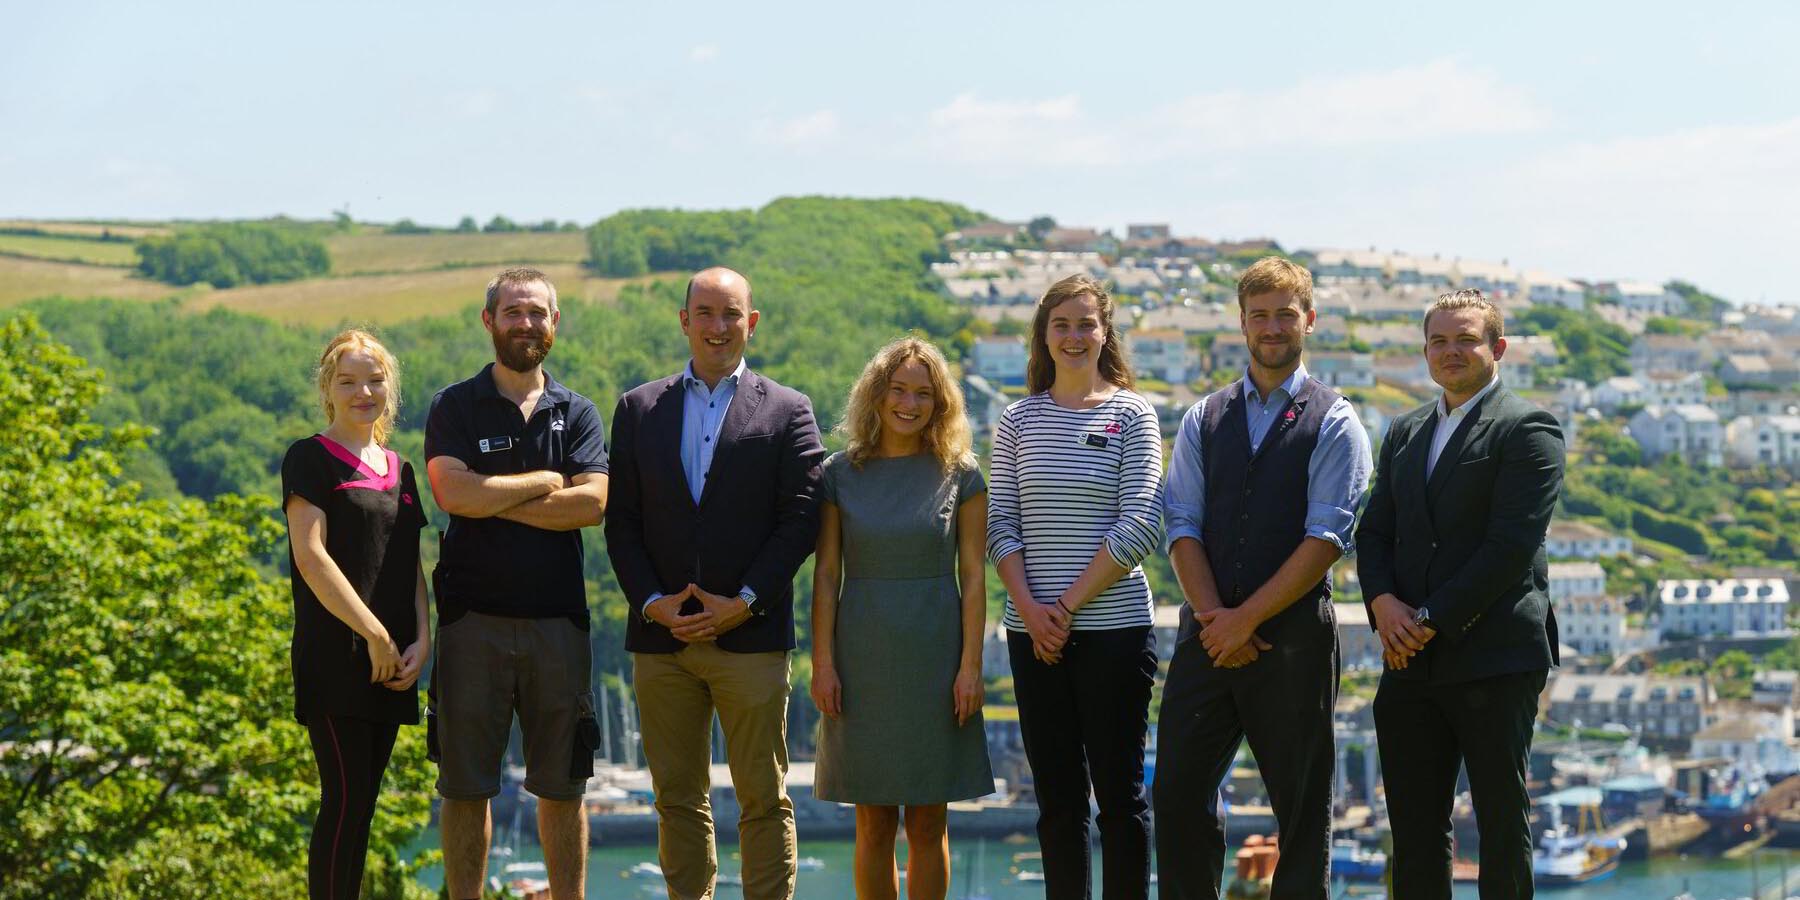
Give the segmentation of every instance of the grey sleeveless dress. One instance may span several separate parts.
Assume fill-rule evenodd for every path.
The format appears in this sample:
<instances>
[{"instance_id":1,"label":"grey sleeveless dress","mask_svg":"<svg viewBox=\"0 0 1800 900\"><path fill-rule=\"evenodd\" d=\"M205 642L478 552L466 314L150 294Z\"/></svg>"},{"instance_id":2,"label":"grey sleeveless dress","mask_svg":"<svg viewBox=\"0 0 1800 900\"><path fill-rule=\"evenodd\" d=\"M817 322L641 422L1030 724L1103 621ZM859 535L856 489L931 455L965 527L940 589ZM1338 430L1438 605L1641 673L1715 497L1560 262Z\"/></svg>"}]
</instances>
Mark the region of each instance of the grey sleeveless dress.
<instances>
[{"instance_id":1,"label":"grey sleeveless dress","mask_svg":"<svg viewBox=\"0 0 1800 900\"><path fill-rule=\"evenodd\" d=\"M824 496L839 509L844 579L837 610L834 659L842 686L843 716L822 721L814 792L821 800L874 805L928 805L991 794L994 783L980 714L958 727L954 712L953 683L960 661L962 633L956 545L956 511L961 502L986 490L979 469L945 474L931 455L870 459L858 470L844 453L836 453L824 463Z\"/></svg>"}]
</instances>

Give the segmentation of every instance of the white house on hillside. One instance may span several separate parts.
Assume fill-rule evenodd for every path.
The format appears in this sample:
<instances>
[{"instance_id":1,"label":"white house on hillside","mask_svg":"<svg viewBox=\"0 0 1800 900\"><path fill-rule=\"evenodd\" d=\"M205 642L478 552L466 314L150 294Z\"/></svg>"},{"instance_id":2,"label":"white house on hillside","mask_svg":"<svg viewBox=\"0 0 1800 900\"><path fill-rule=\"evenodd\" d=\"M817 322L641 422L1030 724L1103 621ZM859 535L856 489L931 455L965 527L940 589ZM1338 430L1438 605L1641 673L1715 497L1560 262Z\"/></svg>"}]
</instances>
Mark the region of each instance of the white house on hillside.
<instances>
[{"instance_id":1,"label":"white house on hillside","mask_svg":"<svg viewBox=\"0 0 1800 900\"><path fill-rule=\"evenodd\" d=\"M1644 282L1618 282L1605 294L1625 308L1660 316L1678 315L1686 311L1687 304L1684 298L1659 284Z\"/></svg>"},{"instance_id":2,"label":"white house on hillside","mask_svg":"<svg viewBox=\"0 0 1800 900\"><path fill-rule=\"evenodd\" d=\"M1678 455L1690 464L1718 466L1723 462L1724 434L1718 414L1706 406L1694 404L1684 404L1675 406L1650 405L1631 417L1629 427L1631 437L1637 441L1648 459L1654 460L1670 454Z\"/></svg>"},{"instance_id":3,"label":"white house on hillside","mask_svg":"<svg viewBox=\"0 0 1800 900\"><path fill-rule=\"evenodd\" d=\"M1781 415L1777 416L1746 416L1735 419L1727 427L1727 437L1732 463L1739 466L1769 465L1800 471L1800 415Z\"/></svg>"},{"instance_id":4,"label":"white house on hillside","mask_svg":"<svg viewBox=\"0 0 1800 900\"><path fill-rule=\"evenodd\" d=\"M1785 622L1790 597L1785 581L1778 578L1714 579L1712 580L1665 580L1657 583L1662 610L1662 628L1665 634L1679 634L1695 637L1751 637L1784 636L1791 633Z\"/></svg>"},{"instance_id":5,"label":"white house on hillside","mask_svg":"<svg viewBox=\"0 0 1800 900\"><path fill-rule=\"evenodd\" d=\"M1526 287L1526 295L1530 303L1538 305L1554 305L1581 312L1585 305L1585 291L1579 283L1563 277L1540 271L1527 271L1523 277Z\"/></svg>"},{"instance_id":6,"label":"white house on hillside","mask_svg":"<svg viewBox=\"0 0 1800 900\"><path fill-rule=\"evenodd\" d=\"M1128 350L1133 367L1141 374L1176 385L1185 384L1198 373L1199 353L1182 331L1174 329L1159 329L1143 331L1133 331L1127 334Z\"/></svg>"},{"instance_id":7,"label":"white house on hillside","mask_svg":"<svg viewBox=\"0 0 1800 900\"><path fill-rule=\"evenodd\" d=\"M989 335L978 337L973 347L970 361L973 372L994 385L1024 385L1027 361L1027 351L1024 339L1018 336Z\"/></svg>"},{"instance_id":8,"label":"white house on hillside","mask_svg":"<svg viewBox=\"0 0 1800 900\"><path fill-rule=\"evenodd\" d=\"M1553 558L1578 559L1608 558L1632 553L1635 547L1631 538L1622 536L1585 522L1572 520L1554 520L1549 528L1546 544L1548 554Z\"/></svg>"},{"instance_id":9,"label":"white house on hillside","mask_svg":"<svg viewBox=\"0 0 1800 900\"><path fill-rule=\"evenodd\" d=\"M1606 589L1606 572L1597 562L1585 561L1552 562L1549 567L1548 592L1552 600L1563 598L1604 594Z\"/></svg>"}]
</instances>

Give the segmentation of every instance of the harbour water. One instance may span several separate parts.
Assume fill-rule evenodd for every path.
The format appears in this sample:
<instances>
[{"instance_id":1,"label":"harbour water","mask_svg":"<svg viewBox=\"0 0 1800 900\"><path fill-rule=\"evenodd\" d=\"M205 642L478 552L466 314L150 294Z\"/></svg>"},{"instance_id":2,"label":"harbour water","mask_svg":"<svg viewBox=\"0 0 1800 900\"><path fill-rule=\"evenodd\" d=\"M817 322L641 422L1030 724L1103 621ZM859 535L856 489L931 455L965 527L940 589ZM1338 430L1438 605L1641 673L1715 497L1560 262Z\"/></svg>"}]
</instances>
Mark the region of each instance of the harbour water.
<instances>
[{"instance_id":1,"label":"harbour water","mask_svg":"<svg viewBox=\"0 0 1800 900\"><path fill-rule=\"evenodd\" d=\"M1590 884L1538 891L1549 900L1668 900L1686 890L1698 900L1723 900L1767 895L1782 885L1783 871L1788 871L1786 889L1771 896L1800 896L1800 851L1764 850L1744 860L1697 856L1664 858L1623 863L1616 874ZM1042 872L1035 842L1014 843L996 839L953 839L951 900L986 897L995 900L1021 900L1044 897L1042 882L1020 881L1019 873ZM588 898L652 898L666 896L660 881L625 876L635 864L657 860L654 846L600 846L591 851L588 863ZM847 900L854 897L850 841L801 841L800 855L818 860L823 866L798 873L796 900ZM495 859L489 872L494 873L503 862L541 861L541 853L535 845L522 842L511 859ZM720 872L735 874L739 866L733 843L720 847ZM1456 900L1476 900L1478 892L1474 884L1458 884L1455 891ZM422 875L421 882L434 889L441 884L441 872L433 868ZM721 900L742 896L740 888L721 884L716 893ZM1379 887L1372 885L1340 887L1333 896L1346 896ZM436 847L438 837L433 829L420 837L419 847ZM1095 897L1100 896L1098 879L1100 855L1096 845Z\"/></svg>"}]
</instances>

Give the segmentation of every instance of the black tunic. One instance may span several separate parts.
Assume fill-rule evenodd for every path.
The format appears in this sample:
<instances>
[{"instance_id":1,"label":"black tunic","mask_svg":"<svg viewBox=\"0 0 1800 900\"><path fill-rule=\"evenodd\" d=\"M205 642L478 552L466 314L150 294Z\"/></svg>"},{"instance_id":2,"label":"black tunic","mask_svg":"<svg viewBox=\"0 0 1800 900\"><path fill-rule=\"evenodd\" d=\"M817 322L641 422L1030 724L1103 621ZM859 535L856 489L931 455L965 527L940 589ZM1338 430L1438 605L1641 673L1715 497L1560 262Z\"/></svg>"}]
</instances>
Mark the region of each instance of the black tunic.
<instances>
[{"instance_id":1,"label":"black tunic","mask_svg":"<svg viewBox=\"0 0 1800 900\"><path fill-rule=\"evenodd\" d=\"M291 444L282 466L283 497L298 495L324 512L326 521L326 551L402 652L416 639L415 591L419 559L419 533L426 523L412 468L391 451L386 451L388 476L378 476L351 452L320 434ZM289 562L295 622L291 656L295 687L295 716L303 725L313 713L349 716L383 722L415 725L419 719L416 687L398 692L370 682L370 664L365 641L323 605L295 567L291 544Z\"/></svg>"}]
</instances>

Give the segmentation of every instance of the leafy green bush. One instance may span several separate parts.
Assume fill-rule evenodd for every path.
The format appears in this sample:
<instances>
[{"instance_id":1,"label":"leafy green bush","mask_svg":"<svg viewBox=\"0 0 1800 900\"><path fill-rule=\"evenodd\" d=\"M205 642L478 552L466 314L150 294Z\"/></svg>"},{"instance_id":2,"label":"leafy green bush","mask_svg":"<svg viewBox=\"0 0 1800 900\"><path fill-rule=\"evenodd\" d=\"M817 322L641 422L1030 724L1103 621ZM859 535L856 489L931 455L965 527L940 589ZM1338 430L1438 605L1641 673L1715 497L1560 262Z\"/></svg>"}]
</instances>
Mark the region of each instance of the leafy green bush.
<instances>
[{"instance_id":1,"label":"leafy green bush","mask_svg":"<svg viewBox=\"0 0 1800 900\"><path fill-rule=\"evenodd\" d=\"M316 777L305 732L293 721L287 646L292 613L285 588L261 575L282 537L270 499L146 501L134 483L120 479L119 457L146 433L138 426L103 427L88 418L101 393L101 375L49 337L29 315L0 323L0 428L13 439L0 459L0 783L7 786L0 837L0 898L297 897L303 893L307 825L317 803ZM406 729L392 761L370 845L379 852L404 844L426 824L430 773L416 729Z\"/></svg>"}]
</instances>

